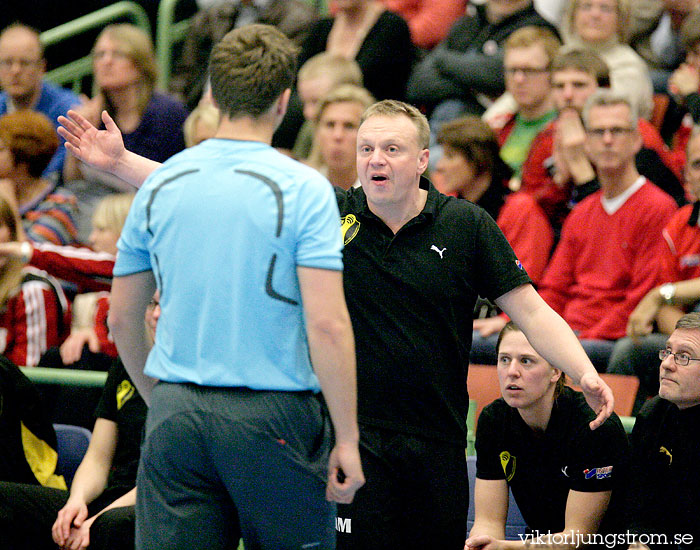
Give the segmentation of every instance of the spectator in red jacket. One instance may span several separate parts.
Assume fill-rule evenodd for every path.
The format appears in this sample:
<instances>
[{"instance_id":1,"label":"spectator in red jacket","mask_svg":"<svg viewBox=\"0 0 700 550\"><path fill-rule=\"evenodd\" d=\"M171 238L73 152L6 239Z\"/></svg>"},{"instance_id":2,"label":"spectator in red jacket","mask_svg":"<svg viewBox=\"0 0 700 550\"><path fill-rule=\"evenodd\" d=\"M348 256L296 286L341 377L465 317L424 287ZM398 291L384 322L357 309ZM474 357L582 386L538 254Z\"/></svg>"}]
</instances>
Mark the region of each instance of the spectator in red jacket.
<instances>
[{"instance_id":1,"label":"spectator in red jacket","mask_svg":"<svg viewBox=\"0 0 700 550\"><path fill-rule=\"evenodd\" d=\"M98 204L93 217L93 228L90 238L92 249L53 245L7 242L0 244L0 261L29 263L65 280L77 284L79 290L91 294L78 294L75 299L73 322L69 335L63 343L54 340L41 350L43 355L37 365L42 367L99 370L107 371L118 354L107 325L107 316L109 311L112 271L116 255L116 244L133 198L133 194L117 194L105 197ZM70 424L75 424L90 428L94 420L92 412L99 399L100 391L83 388L62 387L53 392L47 392L46 396L51 402L54 421Z\"/></svg>"},{"instance_id":2,"label":"spectator in red jacket","mask_svg":"<svg viewBox=\"0 0 700 550\"><path fill-rule=\"evenodd\" d=\"M68 302L58 282L42 271L24 266L21 260L9 258L0 258L0 352L18 366L37 366L41 356L49 347L59 345L65 335L69 313ZM24 234L12 201L7 199L4 193L0 193L0 243L24 239ZM32 247L27 242L24 249Z\"/></svg>"},{"instance_id":3,"label":"spectator in red jacket","mask_svg":"<svg viewBox=\"0 0 700 550\"><path fill-rule=\"evenodd\" d=\"M106 370L117 353L107 327L107 318L112 272L117 250L116 246L133 198L133 194L126 193L107 196L98 203L93 218L93 227L90 237L91 249L74 247L11 242L0 243L0 258L10 261L22 261L30 263L33 267L43 269L55 276L78 285L79 292L91 292L96 293L92 302L92 314L85 322L74 322L70 334L60 347L60 359L53 353L42 359L42 366L59 367L70 366L82 359L86 363L82 368ZM104 355L99 361L94 355ZM92 353L85 356L88 350Z\"/></svg>"},{"instance_id":4,"label":"spectator in red jacket","mask_svg":"<svg viewBox=\"0 0 700 550\"><path fill-rule=\"evenodd\" d=\"M516 111L489 121L496 132L502 158L512 169L515 177L519 180L523 163L527 157L532 141L557 115L552 98L550 82L550 70L551 64L561 45L557 37L550 31L541 27L529 26L516 30L505 42L504 64L506 89L512 96L517 106Z\"/></svg>"}]
</instances>

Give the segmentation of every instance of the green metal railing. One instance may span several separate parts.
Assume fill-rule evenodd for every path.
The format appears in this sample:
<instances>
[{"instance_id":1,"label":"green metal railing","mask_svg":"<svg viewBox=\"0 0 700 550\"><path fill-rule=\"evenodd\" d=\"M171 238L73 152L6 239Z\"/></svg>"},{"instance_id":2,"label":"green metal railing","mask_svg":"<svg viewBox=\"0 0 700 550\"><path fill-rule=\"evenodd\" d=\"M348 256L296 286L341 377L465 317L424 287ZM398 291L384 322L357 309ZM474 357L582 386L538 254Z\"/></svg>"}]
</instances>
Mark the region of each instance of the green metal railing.
<instances>
[{"instance_id":1,"label":"green metal railing","mask_svg":"<svg viewBox=\"0 0 700 550\"><path fill-rule=\"evenodd\" d=\"M175 21L175 11L180 0L161 0L158 7L156 38L156 48L159 71L159 87L166 90L172 73L172 58L173 46L184 39L187 34L191 18ZM306 0L321 16L328 13L327 0Z\"/></svg>"},{"instance_id":2,"label":"green metal railing","mask_svg":"<svg viewBox=\"0 0 700 550\"><path fill-rule=\"evenodd\" d=\"M151 31L148 17L144 9L138 4L130 0L123 0L74 20L45 31L40 34L41 41L45 48L56 44L96 28L100 28L114 21L121 21L126 20L141 28L150 35ZM49 81L61 86L70 85L74 92L78 93L81 91L82 81L84 77L92 74L92 55L88 54L72 62L47 72L46 77Z\"/></svg>"},{"instance_id":3,"label":"green metal railing","mask_svg":"<svg viewBox=\"0 0 700 550\"><path fill-rule=\"evenodd\" d=\"M190 23L189 18L175 22L175 10L177 5L180 0L161 0L158 7L156 38L156 52L159 70L159 88L166 90L170 80L172 69L172 55L173 45L183 40L187 33Z\"/></svg>"},{"instance_id":4,"label":"green metal railing","mask_svg":"<svg viewBox=\"0 0 700 550\"><path fill-rule=\"evenodd\" d=\"M96 28L100 28L114 21L126 20L141 28L150 35L151 31L149 19L143 7L131 0L123 0L41 33L40 38L46 48ZM175 12L180 0L160 0L158 7L155 41L156 56L159 68L158 87L166 90L172 73L172 60L173 46L183 40L187 34L191 17L175 21ZM50 81L61 86L69 85L77 93L81 92L83 78L92 74L92 59L90 53L67 64L49 71L45 77ZM322 16L328 13L327 0L305 0Z\"/></svg>"},{"instance_id":5,"label":"green metal railing","mask_svg":"<svg viewBox=\"0 0 700 550\"><path fill-rule=\"evenodd\" d=\"M107 372L97 371L68 369L64 369L37 367L23 367L22 372L33 382L43 384L54 384L87 387L103 387L107 377Z\"/></svg>"}]
</instances>

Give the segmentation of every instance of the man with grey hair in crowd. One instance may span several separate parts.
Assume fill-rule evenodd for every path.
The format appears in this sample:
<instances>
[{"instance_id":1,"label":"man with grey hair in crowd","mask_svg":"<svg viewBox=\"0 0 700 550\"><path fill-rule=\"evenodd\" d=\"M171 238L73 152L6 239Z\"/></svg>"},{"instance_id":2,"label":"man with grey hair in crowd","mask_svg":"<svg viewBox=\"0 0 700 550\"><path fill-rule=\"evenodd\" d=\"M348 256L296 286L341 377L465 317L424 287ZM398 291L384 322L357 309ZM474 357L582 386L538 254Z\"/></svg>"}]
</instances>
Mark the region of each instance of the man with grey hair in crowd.
<instances>
[{"instance_id":1,"label":"man with grey hair in crowd","mask_svg":"<svg viewBox=\"0 0 700 550\"><path fill-rule=\"evenodd\" d=\"M616 340L625 336L627 320L636 306L648 291L658 284L658 259L663 253L662 231L677 206L670 196L639 174L635 164L635 156L642 144L636 108L627 96L608 90L599 90L587 99L583 112L583 120L586 133L585 150L595 169L601 189L585 198L573 209L564 222L560 239L538 290L547 303L560 314L577 333L592 362L600 370L604 372Z\"/></svg>"}]
</instances>

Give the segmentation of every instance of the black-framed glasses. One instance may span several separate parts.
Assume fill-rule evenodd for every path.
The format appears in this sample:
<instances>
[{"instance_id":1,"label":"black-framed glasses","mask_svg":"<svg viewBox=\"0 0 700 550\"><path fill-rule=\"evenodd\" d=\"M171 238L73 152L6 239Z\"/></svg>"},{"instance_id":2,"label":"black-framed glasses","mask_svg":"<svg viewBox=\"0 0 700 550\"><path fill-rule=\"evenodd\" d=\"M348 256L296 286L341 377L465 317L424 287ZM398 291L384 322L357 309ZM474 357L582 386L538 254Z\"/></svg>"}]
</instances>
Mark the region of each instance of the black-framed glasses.
<instances>
[{"instance_id":1,"label":"black-framed glasses","mask_svg":"<svg viewBox=\"0 0 700 550\"><path fill-rule=\"evenodd\" d=\"M533 77L537 75L549 72L550 68L548 66L543 68L527 67L505 67L504 71L506 75L511 77L515 76L518 72L522 73L526 77Z\"/></svg>"},{"instance_id":2,"label":"black-framed glasses","mask_svg":"<svg viewBox=\"0 0 700 550\"><path fill-rule=\"evenodd\" d=\"M589 136L599 139L603 139L606 133L609 132L613 138L618 138L622 136L626 135L632 132L632 128L626 127L612 127L608 128L595 128L587 129L586 131Z\"/></svg>"},{"instance_id":3,"label":"black-framed glasses","mask_svg":"<svg viewBox=\"0 0 700 550\"><path fill-rule=\"evenodd\" d=\"M659 352L659 359L663 361L669 356L673 356L674 363L679 366L687 366L690 361L700 361L700 358L695 358L691 357L686 353L674 353L667 349L660 349Z\"/></svg>"}]
</instances>

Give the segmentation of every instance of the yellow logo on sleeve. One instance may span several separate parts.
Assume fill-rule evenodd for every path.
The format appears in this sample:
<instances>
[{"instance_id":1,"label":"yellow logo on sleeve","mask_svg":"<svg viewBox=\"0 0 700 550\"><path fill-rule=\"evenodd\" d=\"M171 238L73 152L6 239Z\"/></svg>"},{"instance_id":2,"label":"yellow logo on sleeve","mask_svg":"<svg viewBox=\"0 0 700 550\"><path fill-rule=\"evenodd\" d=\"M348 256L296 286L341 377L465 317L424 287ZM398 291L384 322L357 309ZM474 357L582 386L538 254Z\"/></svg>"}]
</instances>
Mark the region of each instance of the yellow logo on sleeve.
<instances>
[{"instance_id":1,"label":"yellow logo on sleeve","mask_svg":"<svg viewBox=\"0 0 700 550\"><path fill-rule=\"evenodd\" d=\"M516 457L511 455L508 451L504 451L500 453L500 459L503 470L506 477L506 481L509 482L511 481L515 473L516 465Z\"/></svg>"},{"instance_id":2,"label":"yellow logo on sleeve","mask_svg":"<svg viewBox=\"0 0 700 550\"><path fill-rule=\"evenodd\" d=\"M346 245L358 234L360 227L360 223L357 219L355 215L349 214L341 218L342 225L341 226L341 230L343 237L344 245Z\"/></svg>"},{"instance_id":3,"label":"yellow logo on sleeve","mask_svg":"<svg viewBox=\"0 0 700 550\"><path fill-rule=\"evenodd\" d=\"M125 403L135 394L135 389L131 382L127 380L123 380L119 385L117 389L116 399L117 403L117 409L120 410Z\"/></svg>"},{"instance_id":4,"label":"yellow logo on sleeve","mask_svg":"<svg viewBox=\"0 0 700 550\"><path fill-rule=\"evenodd\" d=\"M661 446L659 450L659 452L664 454L668 456L669 460L669 465L671 465L672 461L672 454L665 446Z\"/></svg>"}]
</instances>

